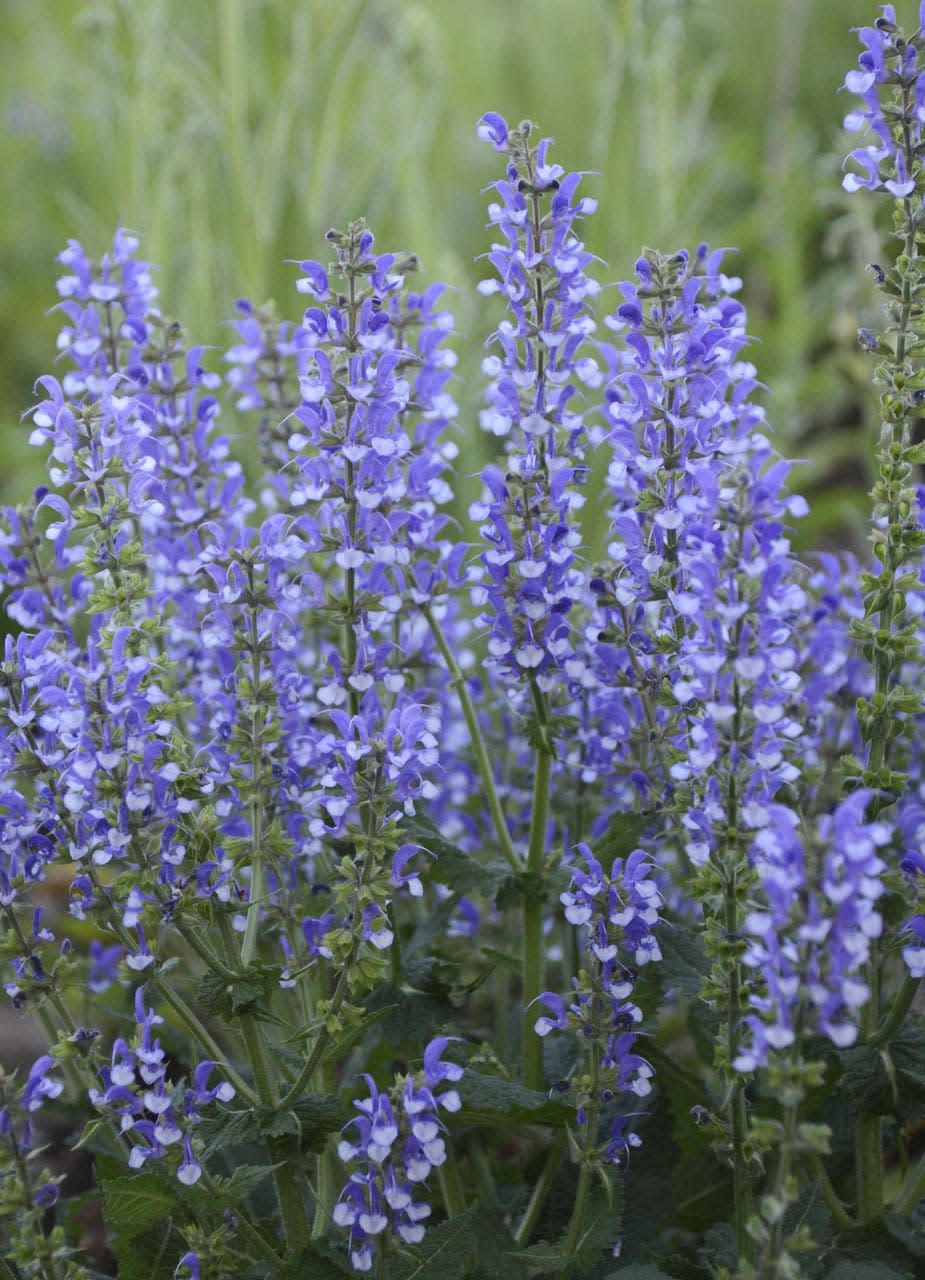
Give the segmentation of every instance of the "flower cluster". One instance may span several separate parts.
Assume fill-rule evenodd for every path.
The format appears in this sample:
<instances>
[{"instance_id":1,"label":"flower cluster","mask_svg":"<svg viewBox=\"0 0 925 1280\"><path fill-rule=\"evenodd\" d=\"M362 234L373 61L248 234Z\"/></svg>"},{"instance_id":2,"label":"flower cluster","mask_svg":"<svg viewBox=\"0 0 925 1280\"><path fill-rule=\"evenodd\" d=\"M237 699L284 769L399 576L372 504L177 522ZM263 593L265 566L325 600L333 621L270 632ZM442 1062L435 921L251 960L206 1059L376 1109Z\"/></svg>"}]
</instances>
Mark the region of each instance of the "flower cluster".
<instances>
[{"instance_id":1,"label":"flower cluster","mask_svg":"<svg viewBox=\"0 0 925 1280\"><path fill-rule=\"evenodd\" d=\"M501 293L511 315L500 323L491 340L498 352L483 360L483 371L490 379L480 423L487 431L505 438L505 467L483 471L484 496L470 509L486 548L480 552L481 575L473 600L483 610L480 621L490 629L488 648L492 663L514 680L528 676L544 690L551 689L573 647L568 614L585 593L584 576L575 555L580 542L575 514L585 500L576 488L583 478L582 457L586 430L581 413L570 405L582 386L597 386L601 373L588 348L595 326L588 304L600 287L584 273L592 258L574 232L575 223L597 207L593 198L576 196L580 176L548 161L549 138L531 144L532 124L525 122L512 132L499 114L489 112L479 124L479 135L508 157L506 177L493 185L500 199L489 207L490 224L502 235L487 257L497 274L479 284L481 294Z\"/></svg>"},{"instance_id":2,"label":"flower cluster","mask_svg":"<svg viewBox=\"0 0 925 1280\"><path fill-rule=\"evenodd\" d=\"M166 1157L170 1148L183 1147L175 1174L182 1184L192 1185L201 1177L202 1169L193 1147L192 1130L201 1118L201 1109L215 1101L228 1102L235 1097L235 1088L225 1080L209 1088L209 1079L215 1069L215 1063L203 1061L194 1069L192 1085L183 1091L181 1100L170 1086L167 1076L167 1056L153 1030L164 1020L151 1009L145 1007L144 988L136 989L135 1006L136 1032L131 1042L118 1037L113 1045L110 1064L100 1069L102 1087L90 1090L90 1100L97 1109L114 1120L120 1133L127 1135L132 1144L128 1162L130 1168L139 1169L148 1161Z\"/></svg>"},{"instance_id":3,"label":"flower cluster","mask_svg":"<svg viewBox=\"0 0 925 1280\"><path fill-rule=\"evenodd\" d=\"M748 946L742 962L762 977L762 987L749 998L753 1011L748 1017L749 1039L733 1064L739 1071L751 1071L766 1063L770 1051L788 1049L802 1032L819 1032L841 1047L853 1044L858 1035L857 1014L871 996L863 972L873 940L881 935L883 924L876 904L884 891L882 850L893 834L885 823L865 820L871 794L860 789L818 820L814 828L803 834L793 811L781 805L770 805L767 824L756 834L751 851L766 903L745 917Z\"/></svg>"},{"instance_id":4,"label":"flower cluster","mask_svg":"<svg viewBox=\"0 0 925 1280\"><path fill-rule=\"evenodd\" d=\"M25 1081L21 1083L13 1076L0 1076L0 1202L5 1216L16 1216L4 1233L4 1258L28 1276L35 1265L48 1270L52 1257L59 1261L70 1253L59 1230L49 1234L42 1228L46 1217L60 1199L61 1174L53 1175L38 1162L45 1149L38 1131L39 1113L47 1101L56 1099L63 1093L64 1085L54 1072L59 1065L51 1055L45 1053L32 1063Z\"/></svg>"},{"instance_id":5,"label":"flower cluster","mask_svg":"<svg viewBox=\"0 0 925 1280\"><path fill-rule=\"evenodd\" d=\"M733 297L741 282L721 273L721 254L702 246L693 257L682 251L668 258L651 252L637 262L637 279L622 286L625 300L609 324L623 334L628 356L610 355L617 368L608 390L613 457L607 477L613 504L613 539L608 549L610 561L592 583L598 603L587 638L598 671L597 714L602 724L623 727L625 767L636 791L679 789L686 856L701 865L715 842L715 830L731 825L722 774L739 775L738 794L746 821L759 821L761 803L795 775L787 743L801 732L793 713L797 654L792 635L805 603L783 522L808 510L803 499L784 493L787 465L776 461L762 427L764 411L749 398L756 384L754 366L741 357L748 340L744 308Z\"/></svg>"},{"instance_id":6,"label":"flower cluster","mask_svg":"<svg viewBox=\"0 0 925 1280\"><path fill-rule=\"evenodd\" d=\"M883 189L893 197L904 199L913 194L916 185L913 167L925 120L925 72L919 69L917 44L925 24L925 5L919 5L919 29L907 40L897 23L894 6L886 3L874 26L861 27L858 34L865 49L859 57L859 69L850 71L845 79L843 88L861 97L864 106L852 110L844 120L845 128L853 132L873 133L875 140L853 150L848 157L862 172L846 172L842 184L847 192ZM886 109L881 97L884 85L897 89L902 105L899 111Z\"/></svg>"},{"instance_id":7,"label":"flower cluster","mask_svg":"<svg viewBox=\"0 0 925 1280\"><path fill-rule=\"evenodd\" d=\"M389 1092L380 1092L370 1076L365 1076L370 1095L354 1104L359 1114L349 1123L356 1137L340 1141L339 1158L354 1167L333 1211L333 1222L350 1230L350 1257L356 1271L371 1271L378 1250L384 1247L390 1234L408 1244L422 1241L431 1207L423 1197L424 1185L431 1172L445 1162L446 1154L439 1108L453 1113L461 1108L459 1094L443 1084L460 1080L464 1068L441 1058L449 1040L439 1036L425 1047L422 1071L401 1078Z\"/></svg>"},{"instance_id":8,"label":"flower cluster","mask_svg":"<svg viewBox=\"0 0 925 1280\"><path fill-rule=\"evenodd\" d=\"M631 999L640 968L662 957L654 930L659 923L660 892L651 875L653 866L641 848L614 860L608 875L587 844L579 844L569 889L560 894L568 922L584 931L588 968L572 979L573 994L569 1005L556 993L546 992L539 998L551 1013L537 1018L534 1031L543 1038L554 1030L577 1030L584 1046L594 1046L591 1075L579 1085L578 1120L583 1125L597 1115L598 1107L622 1093L643 1097L651 1092L652 1067L635 1051L636 1029L644 1013ZM635 1142L625 1133L626 1115L614 1119L606 1158L617 1161ZM597 1135L592 1131L588 1140L593 1144Z\"/></svg>"}]
</instances>

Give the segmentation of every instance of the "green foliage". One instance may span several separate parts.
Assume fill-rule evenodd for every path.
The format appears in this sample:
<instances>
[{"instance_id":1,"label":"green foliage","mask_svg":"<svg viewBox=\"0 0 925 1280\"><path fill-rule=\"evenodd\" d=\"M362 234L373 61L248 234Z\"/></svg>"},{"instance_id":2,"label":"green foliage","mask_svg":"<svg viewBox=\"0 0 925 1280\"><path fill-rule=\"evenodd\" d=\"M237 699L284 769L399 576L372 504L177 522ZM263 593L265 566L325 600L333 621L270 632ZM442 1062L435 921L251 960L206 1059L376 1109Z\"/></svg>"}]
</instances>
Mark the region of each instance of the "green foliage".
<instances>
[{"instance_id":1,"label":"green foliage","mask_svg":"<svg viewBox=\"0 0 925 1280\"><path fill-rule=\"evenodd\" d=\"M119 1265L119 1275L130 1280L171 1280L183 1242L176 1225L187 1219L187 1211L180 1193L180 1184L161 1168L153 1167L135 1174L126 1174L122 1165L108 1157L98 1157L96 1163L97 1176L103 1202L103 1216L111 1234L111 1247Z\"/></svg>"},{"instance_id":2,"label":"green foliage","mask_svg":"<svg viewBox=\"0 0 925 1280\"><path fill-rule=\"evenodd\" d=\"M511 1123L563 1123L572 1117L572 1109L560 1103L550 1100L545 1093L529 1089L519 1083L467 1069L457 1086L465 1117L473 1120L504 1121Z\"/></svg>"}]
</instances>

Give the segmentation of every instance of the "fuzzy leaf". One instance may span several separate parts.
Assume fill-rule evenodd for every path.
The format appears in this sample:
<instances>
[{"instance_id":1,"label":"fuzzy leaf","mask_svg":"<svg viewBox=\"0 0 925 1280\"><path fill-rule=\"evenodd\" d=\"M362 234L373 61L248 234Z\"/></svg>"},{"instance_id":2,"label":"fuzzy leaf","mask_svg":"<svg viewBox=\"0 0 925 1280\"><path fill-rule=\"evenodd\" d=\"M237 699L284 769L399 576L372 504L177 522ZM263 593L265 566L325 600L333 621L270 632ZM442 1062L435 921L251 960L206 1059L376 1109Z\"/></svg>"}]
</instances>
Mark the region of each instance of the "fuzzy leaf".
<instances>
[{"instance_id":1,"label":"fuzzy leaf","mask_svg":"<svg viewBox=\"0 0 925 1280\"><path fill-rule=\"evenodd\" d=\"M119 1263L119 1276L124 1280L171 1280L182 1245L182 1238L174 1225L174 1220L186 1216L178 1184L163 1171L144 1170L136 1174L127 1174L123 1165L109 1157L99 1156L96 1161L97 1177L103 1200L103 1218L110 1230L111 1248Z\"/></svg>"},{"instance_id":2,"label":"fuzzy leaf","mask_svg":"<svg viewBox=\"0 0 925 1280\"><path fill-rule=\"evenodd\" d=\"M433 857L432 878L456 892L463 894L478 892L488 897L492 897L511 871L506 862L490 862L486 865L445 838L436 826L425 815L419 814L402 820L401 828L404 838L414 842Z\"/></svg>"},{"instance_id":3,"label":"fuzzy leaf","mask_svg":"<svg viewBox=\"0 0 925 1280\"><path fill-rule=\"evenodd\" d=\"M658 932L658 939L663 958L658 967L659 975L662 979L663 987L676 989L687 1000L698 1000L705 980L711 970L705 951L701 934L688 926L675 925L662 927Z\"/></svg>"},{"instance_id":4,"label":"fuzzy leaf","mask_svg":"<svg viewBox=\"0 0 925 1280\"><path fill-rule=\"evenodd\" d=\"M279 1280L303 1280L308 1276L313 1280L339 1280L343 1277L352 1277L356 1274L350 1265L345 1254L341 1255L328 1248L322 1240L308 1246L299 1253L297 1257L287 1264Z\"/></svg>"},{"instance_id":5,"label":"fuzzy leaf","mask_svg":"<svg viewBox=\"0 0 925 1280\"><path fill-rule=\"evenodd\" d=\"M632 1263L627 1266L607 1274L604 1280L670 1280L667 1274L652 1264L642 1264Z\"/></svg>"},{"instance_id":6,"label":"fuzzy leaf","mask_svg":"<svg viewBox=\"0 0 925 1280\"><path fill-rule=\"evenodd\" d=\"M925 1059L925 1031L912 1018L906 1022L890 1045L876 1050L865 1044L853 1046L838 1055L843 1068L842 1086L849 1101L861 1114L896 1115L905 1124L916 1122L925 1114L925 1079L920 1066Z\"/></svg>"},{"instance_id":7,"label":"fuzzy leaf","mask_svg":"<svg viewBox=\"0 0 925 1280\"><path fill-rule=\"evenodd\" d=\"M625 858L637 848L651 820L643 815L636 813L616 814L611 820L605 832L592 846L594 854L606 872L615 858Z\"/></svg>"},{"instance_id":8,"label":"fuzzy leaf","mask_svg":"<svg viewBox=\"0 0 925 1280\"><path fill-rule=\"evenodd\" d=\"M481 1226L486 1216L476 1203L463 1214L443 1222L428 1230L421 1245L408 1252L403 1260L390 1263L389 1275L397 1280L462 1280L477 1258L481 1247Z\"/></svg>"},{"instance_id":9,"label":"fuzzy leaf","mask_svg":"<svg viewBox=\"0 0 925 1280\"><path fill-rule=\"evenodd\" d=\"M515 1122L562 1124L573 1118L574 1111L561 1103L550 1100L545 1093L529 1089L521 1084L478 1072L467 1070L456 1086L461 1100L463 1114L470 1118L477 1117L488 1119L503 1117Z\"/></svg>"},{"instance_id":10,"label":"fuzzy leaf","mask_svg":"<svg viewBox=\"0 0 925 1280\"><path fill-rule=\"evenodd\" d=\"M262 1016L261 1005L266 1004L271 993L278 988L280 967L256 960L245 971L230 981L213 971L204 975L197 988L197 1001L207 1013L228 1022L244 1009L258 1017Z\"/></svg>"},{"instance_id":11,"label":"fuzzy leaf","mask_svg":"<svg viewBox=\"0 0 925 1280\"><path fill-rule=\"evenodd\" d=\"M239 1204L259 1185L272 1174L274 1165L237 1165L229 1177L213 1174L211 1184L219 1195L228 1197Z\"/></svg>"},{"instance_id":12,"label":"fuzzy leaf","mask_svg":"<svg viewBox=\"0 0 925 1280\"><path fill-rule=\"evenodd\" d=\"M116 1162L97 1159L97 1170L104 1203L104 1218L112 1230L126 1239L130 1239L152 1223L177 1211L181 1205L180 1195L167 1179L152 1171L142 1171L136 1174L128 1174Z\"/></svg>"}]
</instances>

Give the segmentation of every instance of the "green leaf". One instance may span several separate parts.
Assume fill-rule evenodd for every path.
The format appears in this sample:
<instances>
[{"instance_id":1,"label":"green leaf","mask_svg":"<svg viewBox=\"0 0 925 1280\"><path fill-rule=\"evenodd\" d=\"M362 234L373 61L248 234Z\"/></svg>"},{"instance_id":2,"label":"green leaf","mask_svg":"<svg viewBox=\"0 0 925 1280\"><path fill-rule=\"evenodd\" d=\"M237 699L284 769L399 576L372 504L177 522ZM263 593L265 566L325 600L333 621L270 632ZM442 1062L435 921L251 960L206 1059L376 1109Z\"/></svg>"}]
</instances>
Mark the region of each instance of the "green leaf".
<instances>
[{"instance_id":1,"label":"green leaf","mask_svg":"<svg viewBox=\"0 0 925 1280\"><path fill-rule=\"evenodd\" d=\"M435 825L423 813L403 819L400 828L405 838L416 843L434 858L432 878L461 894L479 892L488 897L492 897L511 871L506 862L496 861L484 864L446 839Z\"/></svg>"},{"instance_id":2,"label":"green leaf","mask_svg":"<svg viewBox=\"0 0 925 1280\"><path fill-rule=\"evenodd\" d=\"M616 814L611 820L604 834L594 842L592 848L595 856L607 871L614 859L626 857L636 849L647 828L651 823L651 819L638 813Z\"/></svg>"},{"instance_id":3,"label":"green leaf","mask_svg":"<svg viewBox=\"0 0 925 1280\"><path fill-rule=\"evenodd\" d=\"M481 1246L481 1225L487 1217L476 1203L464 1213L428 1230L421 1245L407 1252L404 1258L390 1262L388 1272L390 1279L399 1280L461 1280L477 1259Z\"/></svg>"},{"instance_id":4,"label":"green leaf","mask_svg":"<svg viewBox=\"0 0 925 1280\"><path fill-rule=\"evenodd\" d=\"M159 1173L143 1171L133 1175L126 1175L123 1167L114 1162L97 1158L97 1167L99 1182L103 1198L104 1219L113 1231L127 1239L143 1230L153 1222L170 1215L182 1208L179 1193ZM119 1172L106 1172L106 1165Z\"/></svg>"},{"instance_id":5,"label":"green leaf","mask_svg":"<svg viewBox=\"0 0 925 1280\"><path fill-rule=\"evenodd\" d=\"M238 1165L230 1176L213 1175L211 1181L213 1188L223 1197L228 1197L239 1203L243 1200L272 1173L275 1166L269 1165Z\"/></svg>"},{"instance_id":6,"label":"green leaf","mask_svg":"<svg viewBox=\"0 0 925 1280\"><path fill-rule=\"evenodd\" d=\"M520 1084L475 1071L467 1070L456 1086L462 1105L462 1113L469 1118L495 1119L503 1117L515 1122L566 1124L574 1115L573 1109L550 1099L544 1092L531 1090Z\"/></svg>"},{"instance_id":7,"label":"green leaf","mask_svg":"<svg viewBox=\"0 0 925 1280\"><path fill-rule=\"evenodd\" d=\"M871 1264L867 1262L847 1261L840 1261L829 1274L829 1280L872 1280ZM905 1277L900 1273L877 1262L876 1280L905 1280Z\"/></svg>"},{"instance_id":8,"label":"green leaf","mask_svg":"<svg viewBox=\"0 0 925 1280\"><path fill-rule=\"evenodd\" d=\"M338 1095L308 1094L298 1099L291 1107L284 1111L269 1109L258 1114L258 1128L261 1136L272 1137L296 1136L300 1150L318 1152L323 1151L328 1134L337 1131L344 1122L344 1108Z\"/></svg>"},{"instance_id":9,"label":"green leaf","mask_svg":"<svg viewBox=\"0 0 925 1280\"><path fill-rule=\"evenodd\" d=\"M663 926L658 932L658 942L663 957L658 969L664 989L675 988L686 1000L699 1000L701 990L710 970L710 964L706 954L701 933L689 926L677 924Z\"/></svg>"},{"instance_id":10,"label":"green leaf","mask_svg":"<svg viewBox=\"0 0 925 1280\"><path fill-rule=\"evenodd\" d=\"M222 1020L229 1021L238 1013L246 1011L257 1017L262 1017L270 995L277 989L281 970L279 966L255 960L240 974L229 980L214 972L205 973L197 989L197 1003L201 1005L206 1013Z\"/></svg>"},{"instance_id":11,"label":"green leaf","mask_svg":"<svg viewBox=\"0 0 925 1280\"><path fill-rule=\"evenodd\" d=\"M655 1265L632 1263L616 1271L608 1273L604 1280L671 1280L666 1274Z\"/></svg>"},{"instance_id":12,"label":"green leaf","mask_svg":"<svg viewBox=\"0 0 925 1280\"><path fill-rule=\"evenodd\" d=\"M96 1160L97 1177L103 1201L103 1218L111 1233L111 1248L118 1261L120 1280L171 1280L183 1241L173 1222L187 1216L177 1183L161 1170L146 1170L127 1176L124 1166L112 1158L99 1156Z\"/></svg>"},{"instance_id":13,"label":"green leaf","mask_svg":"<svg viewBox=\"0 0 925 1280\"><path fill-rule=\"evenodd\" d=\"M564 1246L540 1242L522 1251L518 1256L526 1261L532 1273L537 1274L547 1274L556 1272L565 1266L565 1259Z\"/></svg>"},{"instance_id":14,"label":"green leaf","mask_svg":"<svg viewBox=\"0 0 925 1280\"><path fill-rule=\"evenodd\" d=\"M185 1252L185 1241L170 1217L153 1223L142 1234L133 1236L127 1243L117 1233L110 1244L117 1259L119 1280L173 1280L178 1258Z\"/></svg>"},{"instance_id":15,"label":"green leaf","mask_svg":"<svg viewBox=\"0 0 925 1280\"><path fill-rule=\"evenodd\" d=\"M339 1095L306 1093L285 1111L269 1108L259 1111L249 1108L234 1110L228 1109L205 1115L197 1130L206 1140L205 1155L209 1157L225 1148L259 1143L262 1137L296 1136L301 1151L323 1151L328 1135L341 1127L345 1118L343 1106ZM248 1168L264 1168L260 1166L244 1166Z\"/></svg>"},{"instance_id":16,"label":"green leaf","mask_svg":"<svg viewBox=\"0 0 925 1280\"><path fill-rule=\"evenodd\" d=\"M914 1123L925 1116L925 1077L922 1072L922 1063L925 1059L925 1030L918 1026L915 1019L908 1019L890 1045L876 1049L864 1044L857 1045L841 1052L838 1057L843 1069L842 1086L849 1103L861 1114L894 1115L904 1124Z\"/></svg>"},{"instance_id":17,"label":"green leaf","mask_svg":"<svg viewBox=\"0 0 925 1280\"><path fill-rule=\"evenodd\" d=\"M288 1263L280 1276L280 1280L304 1280L307 1276L314 1280L339 1280L343 1277L352 1277L356 1274L349 1264L346 1255L342 1256L329 1249L323 1242L319 1241L308 1246L299 1253L297 1257Z\"/></svg>"}]
</instances>

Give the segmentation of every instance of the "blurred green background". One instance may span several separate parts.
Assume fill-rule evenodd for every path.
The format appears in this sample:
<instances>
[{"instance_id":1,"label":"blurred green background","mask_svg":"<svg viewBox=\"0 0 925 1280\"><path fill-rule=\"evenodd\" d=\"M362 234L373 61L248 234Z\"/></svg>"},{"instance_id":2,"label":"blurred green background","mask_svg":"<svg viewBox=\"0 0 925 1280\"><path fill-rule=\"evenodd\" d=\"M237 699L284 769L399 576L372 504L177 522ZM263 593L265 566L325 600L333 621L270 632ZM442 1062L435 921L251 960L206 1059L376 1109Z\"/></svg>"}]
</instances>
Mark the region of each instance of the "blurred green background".
<instances>
[{"instance_id":1,"label":"blurred green background","mask_svg":"<svg viewBox=\"0 0 925 1280\"><path fill-rule=\"evenodd\" d=\"M0 389L2 436L1 500L12 500L39 476L18 418L54 354L55 255L72 235L98 255L119 223L141 232L145 256L160 264L161 303L198 340L223 348L232 341L226 326L236 296L275 297L284 316L302 312L287 257L325 256L324 231L363 213L382 248L414 248L427 275L455 285L454 312L466 339L457 390L464 421L463 471L475 471L492 445L475 428L481 341L497 319L497 301L476 296L477 256L488 248L482 188L498 175L498 156L475 138L474 123L486 108L536 120L557 139L556 158L567 167L593 171L585 187L601 204L584 229L605 281L626 276L642 244L669 249L702 241L739 248L733 269L744 277L760 377L772 390L767 406L781 451L806 461L793 482L813 498L813 517L801 528L800 543L839 545L862 537L873 417L869 361L857 351L856 328L877 318L863 264L876 257L889 215L886 199L844 196L839 183L848 97L835 93L859 52L850 28L872 20L878 8L869 0L103 0L2 0L0 7L0 170L5 178L0 213ZM900 19L914 20L912 0L898 5Z\"/></svg>"}]
</instances>

